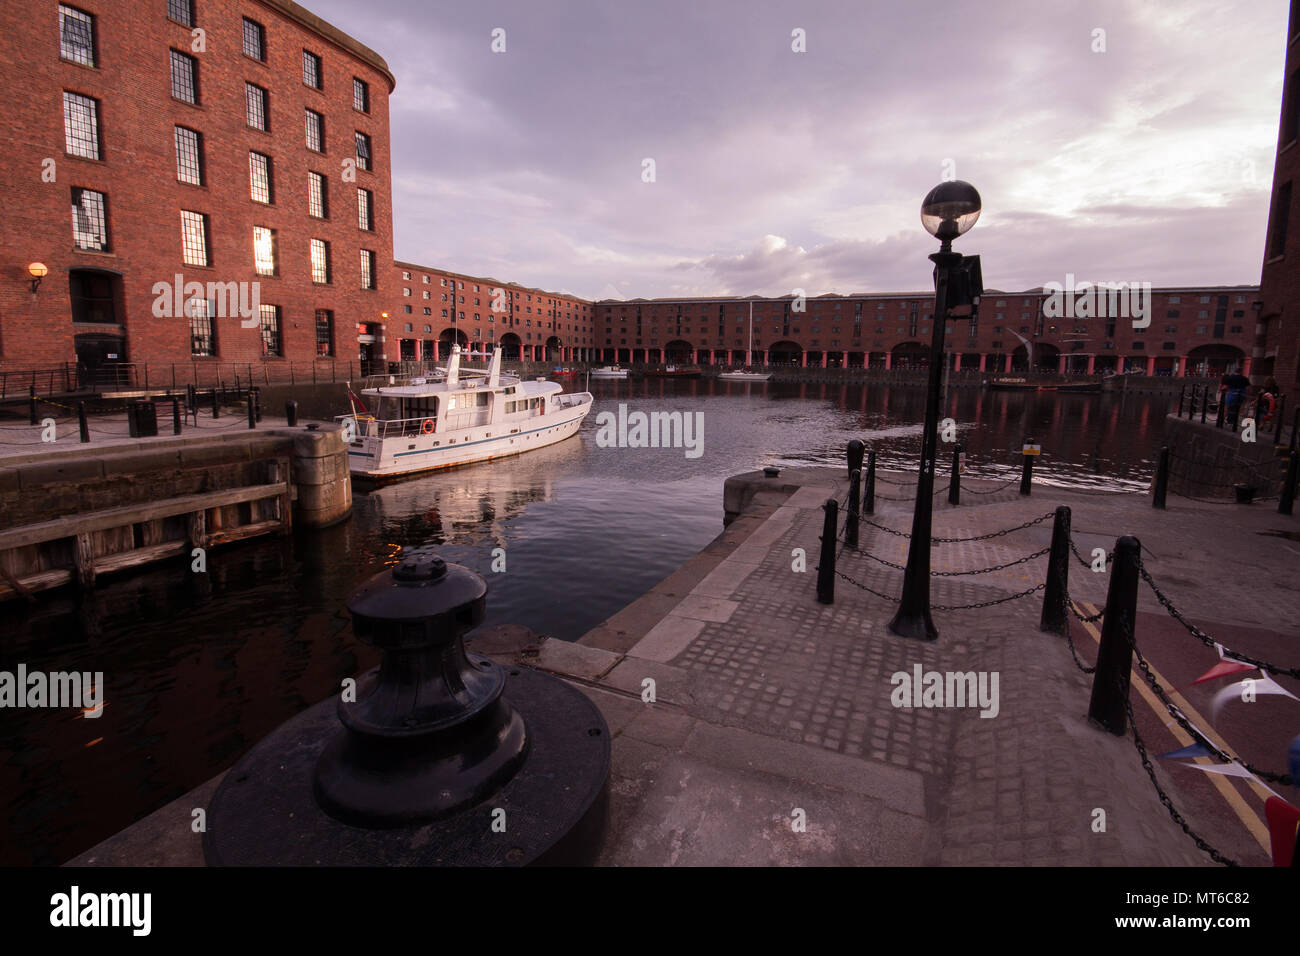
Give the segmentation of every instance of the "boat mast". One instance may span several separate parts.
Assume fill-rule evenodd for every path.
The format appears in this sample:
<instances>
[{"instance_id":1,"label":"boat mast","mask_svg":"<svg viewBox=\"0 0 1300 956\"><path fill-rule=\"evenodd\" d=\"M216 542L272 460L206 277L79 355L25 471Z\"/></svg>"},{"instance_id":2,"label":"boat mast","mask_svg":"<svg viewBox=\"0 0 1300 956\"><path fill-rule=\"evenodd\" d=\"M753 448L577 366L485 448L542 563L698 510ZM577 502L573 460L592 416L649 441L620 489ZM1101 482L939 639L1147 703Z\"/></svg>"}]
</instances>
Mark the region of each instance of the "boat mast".
<instances>
[{"instance_id":1,"label":"boat mast","mask_svg":"<svg viewBox=\"0 0 1300 956\"><path fill-rule=\"evenodd\" d=\"M747 368L752 367L752 312L753 304L751 299L749 306L749 330L746 363Z\"/></svg>"}]
</instances>

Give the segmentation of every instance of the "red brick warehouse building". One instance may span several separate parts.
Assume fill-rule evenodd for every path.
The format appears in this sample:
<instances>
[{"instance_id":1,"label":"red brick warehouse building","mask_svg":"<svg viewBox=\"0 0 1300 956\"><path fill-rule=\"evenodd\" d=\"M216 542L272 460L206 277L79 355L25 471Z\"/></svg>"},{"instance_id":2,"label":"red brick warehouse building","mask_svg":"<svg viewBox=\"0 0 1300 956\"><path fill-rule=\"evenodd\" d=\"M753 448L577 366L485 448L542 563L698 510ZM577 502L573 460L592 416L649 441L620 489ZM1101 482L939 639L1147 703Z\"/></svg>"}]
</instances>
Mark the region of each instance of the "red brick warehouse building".
<instances>
[{"instance_id":1,"label":"red brick warehouse building","mask_svg":"<svg viewBox=\"0 0 1300 956\"><path fill-rule=\"evenodd\" d=\"M489 278L465 275L404 262L396 262L393 284L399 298L390 309L389 338L398 340L398 357L403 361L435 361L447 358L453 341L476 351L501 346L504 358L516 360L568 362L593 360L598 355L594 305L587 300Z\"/></svg>"},{"instance_id":2,"label":"red brick warehouse building","mask_svg":"<svg viewBox=\"0 0 1300 956\"><path fill-rule=\"evenodd\" d=\"M749 340L750 305L753 313L753 364L895 369L921 367L928 363L933 304L932 293L827 295L806 298L800 312L794 297L706 298L602 301L595 304L600 355L606 361L729 364L744 364ZM1151 289L1149 325L1135 329L1130 318L1049 317L1044 310L1046 295L1041 289L1012 293L987 290L975 319L951 322L945 332L950 367L995 372L1028 367L1028 350L1021 336L1033 346L1033 365L1042 370L1083 374L1132 371L1153 375L1219 374L1229 368L1249 369L1257 287L1241 286Z\"/></svg>"},{"instance_id":3,"label":"red brick warehouse building","mask_svg":"<svg viewBox=\"0 0 1300 956\"><path fill-rule=\"evenodd\" d=\"M1286 47L1283 91L1271 205L1261 277L1261 304L1256 355L1255 382L1261 385L1269 375L1276 378L1282 392L1300 396L1300 0L1292 0Z\"/></svg>"},{"instance_id":4,"label":"red brick warehouse building","mask_svg":"<svg viewBox=\"0 0 1300 956\"><path fill-rule=\"evenodd\" d=\"M0 370L81 364L83 380L123 379L148 362L158 384L174 365L183 381L229 363L254 366L257 377L281 378L285 365L384 355L382 324L393 260L388 98L396 84L382 57L287 0L77 0L73 3L1 1L0 52L10 86L0 130L9 147L0 158ZM31 263L43 263L47 272L36 289L28 271Z\"/></svg>"}]
</instances>

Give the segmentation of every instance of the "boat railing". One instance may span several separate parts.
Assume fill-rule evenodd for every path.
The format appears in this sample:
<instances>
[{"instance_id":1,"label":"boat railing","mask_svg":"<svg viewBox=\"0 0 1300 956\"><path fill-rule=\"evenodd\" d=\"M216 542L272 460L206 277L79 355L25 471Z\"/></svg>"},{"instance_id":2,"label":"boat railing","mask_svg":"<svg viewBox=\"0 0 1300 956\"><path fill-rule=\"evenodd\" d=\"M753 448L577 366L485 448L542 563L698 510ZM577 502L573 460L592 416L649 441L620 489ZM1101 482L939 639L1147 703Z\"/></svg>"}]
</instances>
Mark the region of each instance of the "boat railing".
<instances>
[{"instance_id":1,"label":"boat railing","mask_svg":"<svg viewBox=\"0 0 1300 956\"><path fill-rule=\"evenodd\" d=\"M432 433L436 427L436 418L414 418L394 420L382 420L366 415L344 415L335 416L335 420L347 430L348 422L352 422L352 428L356 438L392 438L407 437Z\"/></svg>"},{"instance_id":2,"label":"boat railing","mask_svg":"<svg viewBox=\"0 0 1300 956\"><path fill-rule=\"evenodd\" d=\"M591 392L579 392L577 393L567 393L559 395L555 400L555 406L559 409L564 409L576 407L590 402L594 399Z\"/></svg>"}]
</instances>

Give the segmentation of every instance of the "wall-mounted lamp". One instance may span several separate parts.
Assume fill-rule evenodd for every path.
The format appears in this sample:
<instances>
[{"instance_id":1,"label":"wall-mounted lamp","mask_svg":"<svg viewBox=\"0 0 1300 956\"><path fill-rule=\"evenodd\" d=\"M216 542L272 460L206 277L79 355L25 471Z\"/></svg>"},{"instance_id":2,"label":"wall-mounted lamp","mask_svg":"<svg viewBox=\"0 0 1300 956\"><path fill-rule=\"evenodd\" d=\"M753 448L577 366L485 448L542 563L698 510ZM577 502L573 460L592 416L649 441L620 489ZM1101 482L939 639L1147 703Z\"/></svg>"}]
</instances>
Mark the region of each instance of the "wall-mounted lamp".
<instances>
[{"instance_id":1,"label":"wall-mounted lamp","mask_svg":"<svg viewBox=\"0 0 1300 956\"><path fill-rule=\"evenodd\" d=\"M49 272L48 268L44 263L38 262L32 262L28 267L28 272L31 277L30 281L32 294L36 292L42 280Z\"/></svg>"}]
</instances>

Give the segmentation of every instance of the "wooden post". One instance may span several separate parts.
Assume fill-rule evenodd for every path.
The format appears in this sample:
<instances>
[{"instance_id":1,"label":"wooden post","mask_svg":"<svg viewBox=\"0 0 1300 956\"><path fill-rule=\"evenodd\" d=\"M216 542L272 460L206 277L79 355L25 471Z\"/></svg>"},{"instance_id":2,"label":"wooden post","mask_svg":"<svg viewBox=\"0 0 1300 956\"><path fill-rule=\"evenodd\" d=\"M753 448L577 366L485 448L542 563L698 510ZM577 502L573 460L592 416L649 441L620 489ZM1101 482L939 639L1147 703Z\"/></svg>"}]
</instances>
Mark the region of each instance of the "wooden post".
<instances>
[{"instance_id":1,"label":"wooden post","mask_svg":"<svg viewBox=\"0 0 1300 956\"><path fill-rule=\"evenodd\" d=\"M200 509L189 514L189 539L191 547L207 548L206 520L206 510Z\"/></svg>"},{"instance_id":2,"label":"wooden post","mask_svg":"<svg viewBox=\"0 0 1300 956\"><path fill-rule=\"evenodd\" d=\"M95 582L94 549L90 533L83 532L75 536L74 558L77 575L77 583L84 588L93 588Z\"/></svg>"}]
</instances>

